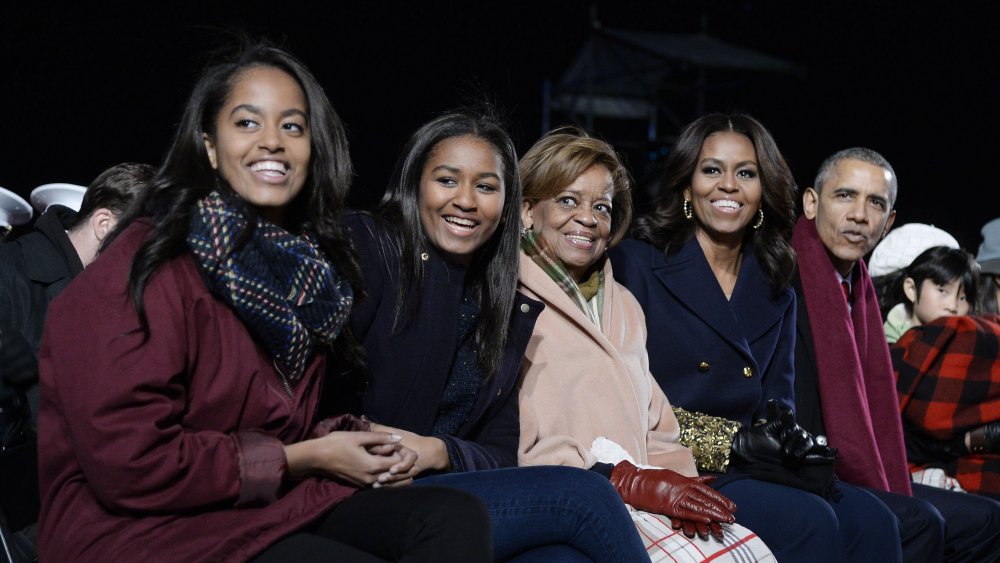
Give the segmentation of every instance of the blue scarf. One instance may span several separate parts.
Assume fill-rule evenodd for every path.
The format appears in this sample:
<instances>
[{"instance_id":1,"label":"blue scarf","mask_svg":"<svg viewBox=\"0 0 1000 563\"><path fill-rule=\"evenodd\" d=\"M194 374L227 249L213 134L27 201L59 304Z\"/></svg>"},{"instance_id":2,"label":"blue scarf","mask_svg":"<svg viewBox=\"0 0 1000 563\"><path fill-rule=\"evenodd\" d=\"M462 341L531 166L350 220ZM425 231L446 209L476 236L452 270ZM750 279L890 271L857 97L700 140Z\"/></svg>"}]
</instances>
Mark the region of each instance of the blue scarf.
<instances>
[{"instance_id":1,"label":"blue scarf","mask_svg":"<svg viewBox=\"0 0 1000 563\"><path fill-rule=\"evenodd\" d=\"M328 345L335 339L348 317L353 299L352 288L338 274L316 243L315 235L305 228L299 237L261 218L246 243L235 247L248 227L244 209L246 204L235 196L214 191L200 201L193 216L187 242L195 257L208 289L233 309L255 339L267 351L279 372L293 388L302 376L315 348L321 345Z\"/></svg>"}]
</instances>

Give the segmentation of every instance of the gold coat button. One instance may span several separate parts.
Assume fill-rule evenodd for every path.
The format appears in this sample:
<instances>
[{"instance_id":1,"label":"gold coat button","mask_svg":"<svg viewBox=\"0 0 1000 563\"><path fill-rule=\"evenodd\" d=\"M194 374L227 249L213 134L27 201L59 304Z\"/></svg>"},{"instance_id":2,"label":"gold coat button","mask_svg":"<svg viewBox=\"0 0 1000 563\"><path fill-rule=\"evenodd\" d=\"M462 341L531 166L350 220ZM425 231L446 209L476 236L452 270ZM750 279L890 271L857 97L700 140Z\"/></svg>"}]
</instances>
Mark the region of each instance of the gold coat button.
<instances>
[{"instance_id":1,"label":"gold coat button","mask_svg":"<svg viewBox=\"0 0 1000 563\"><path fill-rule=\"evenodd\" d=\"M750 378L753 376L753 372L751 366L748 365L743 367L743 374L745 378Z\"/></svg>"},{"instance_id":2,"label":"gold coat button","mask_svg":"<svg viewBox=\"0 0 1000 563\"><path fill-rule=\"evenodd\" d=\"M530 308L528 304L524 304L520 305L520 311L523 313L528 313L530 310Z\"/></svg>"},{"instance_id":3,"label":"gold coat button","mask_svg":"<svg viewBox=\"0 0 1000 563\"><path fill-rule=\"evenodd\" d=\"M709 371L710 367L710 366L709 362L703 361L698 364L697 370L701 372L705 372Z\"/></svg>"},{"instance_id":4,"label":"gold coat button","mask_svg":"<svg viewBox=\"0 0 1000 563\"><path fill-rule=\"evenodd\" d=\"M426 252L425 252L421 254L421 260L424 261L428 261L429 259L429 254Z\"/></svg>"}]
</instances>

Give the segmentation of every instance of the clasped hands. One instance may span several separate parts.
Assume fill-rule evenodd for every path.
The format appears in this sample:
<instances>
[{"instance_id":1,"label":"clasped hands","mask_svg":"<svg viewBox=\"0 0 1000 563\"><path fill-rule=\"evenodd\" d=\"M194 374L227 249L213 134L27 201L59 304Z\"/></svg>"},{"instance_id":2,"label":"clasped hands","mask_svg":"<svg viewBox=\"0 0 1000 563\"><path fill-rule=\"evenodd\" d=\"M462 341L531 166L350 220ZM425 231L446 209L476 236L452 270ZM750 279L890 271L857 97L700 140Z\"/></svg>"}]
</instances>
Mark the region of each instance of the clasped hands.
<instances>
[{"instance_id":1,"label":"clasped hands","mask_svg":"<svg viewBox=\"0 0 1000 563\"><path fill-rule=\"evenodd\" d=\"M734 437L731 450L734 463L738 465L742 462L767 462L787 466L830 463L836 460L836 452L826 444L818 442L813 436L796 422L793 412L786 408L780 408L777 401L771 399L767 405L767 421L752 427L741 427Z\"/></svg>"},{"instance_id":2,"label":"clasped hands","mask_svg":"<svg viewBox=\"0 0 1000 563\"><path fill-rule=\"evenodd\" d=\"M289 477L300 478L312 475L319 475L338 479L360 487L370 486L374 488L407 485L424 469L416 464L420 455L417 450L403 444L410 433L389 427L382 427L358 420L352 427L341 427L319 424L315 430L311 439L285 446L285 450Z\"/></svg>"}]
</instances>

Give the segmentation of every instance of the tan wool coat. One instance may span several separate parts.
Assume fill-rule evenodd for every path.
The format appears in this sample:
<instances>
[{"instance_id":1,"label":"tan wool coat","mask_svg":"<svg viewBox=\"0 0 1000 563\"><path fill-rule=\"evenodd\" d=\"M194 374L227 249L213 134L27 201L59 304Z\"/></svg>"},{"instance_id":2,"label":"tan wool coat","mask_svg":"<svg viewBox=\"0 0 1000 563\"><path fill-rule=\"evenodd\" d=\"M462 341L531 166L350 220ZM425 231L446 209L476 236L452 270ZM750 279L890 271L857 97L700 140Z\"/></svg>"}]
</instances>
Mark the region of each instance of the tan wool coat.
<instances>
[{"instance_id":1,"label":"tan wool coat","mask_svg":"<svg viewBox=\"0 0 1000 563\"><path fill-rule=\"evenodd\" d=\"M589 449L596 438L605 437L623 447L637 463L668 468L687 476L697 476L691 451L678 443L679 429L670 404L648 369L645 321L640 305L626 288L614 281L610 261L605 262L603 330L594 324L542 269L523 253L520 257L519 290L528 297L544 302L545 308L539 316L525 355L523 380L519 394L521 430L518 452L518 465L561 465L589 468L597 461Z\"/></svg>"}]
</instances>

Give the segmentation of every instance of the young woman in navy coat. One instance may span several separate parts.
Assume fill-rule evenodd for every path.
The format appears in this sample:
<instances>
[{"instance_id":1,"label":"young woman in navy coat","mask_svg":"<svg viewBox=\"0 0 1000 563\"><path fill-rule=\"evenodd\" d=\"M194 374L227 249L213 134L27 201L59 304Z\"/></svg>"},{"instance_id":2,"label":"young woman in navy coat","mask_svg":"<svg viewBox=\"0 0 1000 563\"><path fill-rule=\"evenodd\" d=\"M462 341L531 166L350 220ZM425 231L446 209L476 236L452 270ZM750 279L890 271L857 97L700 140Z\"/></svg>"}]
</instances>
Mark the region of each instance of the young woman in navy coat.
<instances>
[{"instance_id":1,"label":"young woman in navy coat","mask_svg":"<svg viewBox=\"0 0 1000 563\"><path fill-rule=\"evenodd\" d=\"M760 535L781 561L824 560L899 560L901 556L895 519L886 507L865 491L838 485L839 501L830 501L803 489L757 480L740 471L754 458L773 456L780 466L794 467L822 447L787 415L779 420L774 412L793 408L795 300L788 281L794 267L794 254L788 241L794 220L796 191L792 175L768 131L750 116L713 114L697 119L684 129L667 161L657 209L634 225L633 237L609 252L619 281L633 293L645 311L651 371L672 402L682 429L681 441L695 452L700 470L727 474L718 487L738 505L737 519ZM753 437L766 419L781 426L780 435L791 439L770 442Z\"/></svg>"},{"instance_id":2,"label":"young woman in navy coat","mask_svg":"<svg viewBox=\"0 0 1000 563\"><path fill-rule=\"evenodd\" d=\"M405 146L378 214L350 213L343 221L356 247L369 296L352 309L350 330L365 350L365 365L332 377L363 382L362 410L375 429L402 436L402 443L418 452L417 464L424 473L415 484L449 486L473 493L485 502L492 518L495 560L550 561L634 561L646 558L645 550L617 493L605 477L595 472L566 467L516 468L519 425L516 389L524 351L542 304L516 293L521 195L514 144L495 119L477 112L454 112L437 117L416 131Z\"/></svg>"}]
</instances>

